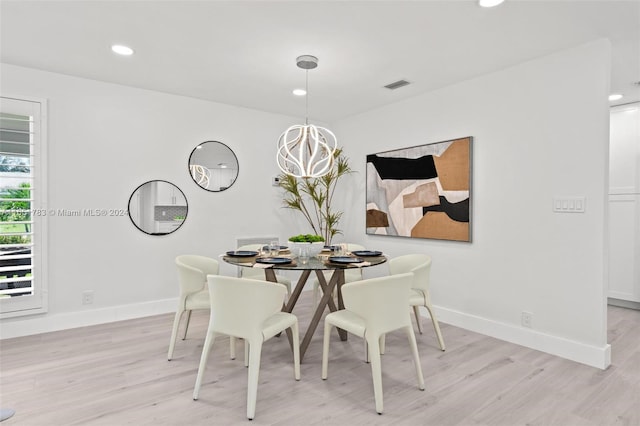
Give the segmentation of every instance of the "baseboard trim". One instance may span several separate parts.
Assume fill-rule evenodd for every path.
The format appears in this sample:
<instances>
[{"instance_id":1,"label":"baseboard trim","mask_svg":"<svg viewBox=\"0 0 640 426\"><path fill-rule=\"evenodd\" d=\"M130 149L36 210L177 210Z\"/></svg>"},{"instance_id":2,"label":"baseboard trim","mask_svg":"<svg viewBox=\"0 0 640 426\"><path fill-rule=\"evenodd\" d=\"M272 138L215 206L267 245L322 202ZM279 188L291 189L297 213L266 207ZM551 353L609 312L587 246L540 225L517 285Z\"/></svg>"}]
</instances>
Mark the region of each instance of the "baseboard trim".
<instances>
[{"instance_id":1,"label":"baseboard trim","mask_svg":"<svg viewBox=\"0 0 640 426\"><path fill-rule=\"evenodd\" d=\"M103 308L93 309L60 314L52 314L34 315L26 317L3 319L0 323L0 339L6 339L63 330L107 323L156 315L175 312L178 300L175 298Z\"/></svg>"},{"instance_id":2,"label":"baseboard trim","mask_svg":"<svg viewBox=\"0 0 640 426\"><path fill-rule=\"evenodd\" d=\"M439 321L506 341L601 369L605 369L611 364L611 348L608 344L603 347L598 347L543 333L533 330L507 324L445 308L434 306ZM10 318L0 321L0 339L6 339L119 321L175 312L178 299L164 299L162 300L59 314L47 314L18 318ZM422 316L428 317L427 309L423 308Z\"/></svg>"},{"instance_id":3,"label":"baseboard trim","mask_svg":"<svg viewBox=\"0 0 640 426\"><path fill-rule=\"evenodd\" d=\"M574 361L604 370L611 364L611 348L609 343L602 347L594 346L552 335L546 334L535 330L519 327L441 307L434 306L439 321L495 338ZM423 307L423 315L428 318L428 311Z\"/></svg>"},{"instance_id":4,"label":"baseboard trim","mask_svg":"<svg viewBox=\"0 0 640 426\"><path fill-rule=\"evenodd\" d=\"M610 305L631 309L640 310L640 302L628 300L616 299L618 298L609 297L608 300L608 304Z\"/></svg>"},{"instance_id":5,"label":"baseboard trim","mask_svg":"<svg viewBox=\"0 0 640 426\"><path fill-rule=\"evenodd\" d=\"M175 313L179 298L173 298L133 304L122 305L105 308L90 309L68 313L58 314L47 313L0 319L0 340L82 327L169 313ZM309 291L305 287L304 291Z\"/></svg>"}]
</instances>

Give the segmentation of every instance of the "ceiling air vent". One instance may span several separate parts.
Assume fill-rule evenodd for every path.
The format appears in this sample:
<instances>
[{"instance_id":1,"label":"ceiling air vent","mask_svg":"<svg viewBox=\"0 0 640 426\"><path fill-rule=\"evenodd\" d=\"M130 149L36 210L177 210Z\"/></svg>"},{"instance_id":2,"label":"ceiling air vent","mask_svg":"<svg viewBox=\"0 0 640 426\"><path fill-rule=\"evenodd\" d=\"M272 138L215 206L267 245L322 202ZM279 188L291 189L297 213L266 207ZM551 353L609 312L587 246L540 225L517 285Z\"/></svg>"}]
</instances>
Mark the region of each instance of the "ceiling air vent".
<instances>
[{"instance_id":1,"label":"ceiling air vent","mask_svg":"<svg viewBox=\"0 0 640 426\"><path fill-rule=\"evenodd\" d=\"M394 90L399 88L410 84L411 83L405 80L398 80L398 81L385 85L384 87L391 90Z\"/></svg>"}]
</instances>

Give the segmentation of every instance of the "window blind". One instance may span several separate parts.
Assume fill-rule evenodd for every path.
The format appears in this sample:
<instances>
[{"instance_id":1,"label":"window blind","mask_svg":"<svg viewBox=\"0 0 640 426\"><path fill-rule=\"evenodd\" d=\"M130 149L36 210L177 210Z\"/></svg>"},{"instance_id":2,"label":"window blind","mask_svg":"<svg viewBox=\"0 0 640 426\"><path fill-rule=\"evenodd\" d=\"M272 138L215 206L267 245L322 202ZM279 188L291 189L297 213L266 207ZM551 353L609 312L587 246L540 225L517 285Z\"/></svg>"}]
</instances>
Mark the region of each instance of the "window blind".
<instances>
[{"instance_id":1,"label":"window blind","mask_svg":"<svg viewBox=\"0 0 640 426\"><path fill-rule=\"evenodd\" d=\"M42 248L41 244L46 222L46 210L42 208L43 204L42 194L39 190L40 176L38 168L42 163L40 158L43 138L42 129L42 115L43 103L28 100L0 97L0 312L3 316L36 310L40 313L46 306L45 291L41 265Z\"/></svg>"}]
</instances>

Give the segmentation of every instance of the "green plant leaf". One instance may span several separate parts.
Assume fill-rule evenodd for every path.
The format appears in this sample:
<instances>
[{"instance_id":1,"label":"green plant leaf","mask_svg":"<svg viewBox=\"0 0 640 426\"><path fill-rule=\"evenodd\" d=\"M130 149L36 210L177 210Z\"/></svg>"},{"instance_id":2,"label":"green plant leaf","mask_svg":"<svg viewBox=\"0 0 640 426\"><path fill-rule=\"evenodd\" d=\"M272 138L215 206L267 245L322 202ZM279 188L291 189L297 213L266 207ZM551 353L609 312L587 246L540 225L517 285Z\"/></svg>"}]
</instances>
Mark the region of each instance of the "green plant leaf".
<instances>
[{"instance_id":1,"label":"green plant leaf","mask_svg":"<svg viewBox=\"0 0 640 426\"><path fill-rule=\"evenodd\" d=\"M326 243L330 244L332 237L343 232L337 228L344 212L333 211L332 200L338 185L338 181L344 176L353 172L349 164L348 158L343 154L343 150L339 148L334 153L334 160L331 170L325 175L318 178L297 178L284 174L279 175L279 185L284 191L283 203L285 208L300 211L308 223L313 233L317 235L322 235Z\"/></svg>"}]
</instances>

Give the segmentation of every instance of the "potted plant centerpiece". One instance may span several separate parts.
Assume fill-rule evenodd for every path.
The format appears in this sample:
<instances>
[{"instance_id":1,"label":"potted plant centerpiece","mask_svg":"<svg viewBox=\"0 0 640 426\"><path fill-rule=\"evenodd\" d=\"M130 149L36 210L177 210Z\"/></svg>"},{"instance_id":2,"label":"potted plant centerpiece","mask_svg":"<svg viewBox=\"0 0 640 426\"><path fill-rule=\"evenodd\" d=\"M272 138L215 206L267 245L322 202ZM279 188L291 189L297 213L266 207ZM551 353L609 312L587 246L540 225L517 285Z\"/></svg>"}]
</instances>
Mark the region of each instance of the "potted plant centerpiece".
<instances>
[{"instance_id":1,"label":"potted plant centerpiece","mask_svg":"<svg viewBox=\"0 0 640 426\"><path fill-rule=\"evenodd\" d=\"M289 246L293 253L299 253L301 248L307 249L308 256L317 256L321 252L324 247L325 243L325 238L319 235L307 234L301 234L289 237L288 242Z\"/></svg>"},{"instance_id":2,"label":"potted plant centerpiece","mask_svg":"<svg viewBox=\"0 0 640 426\"><path fill-rule=\"evenodd\" d=\"M289 239L289 244L293 247L300 242L307 244L311 250L315 251L314 245L319 247L317 253L310 252L310 256L316 256L325 245L330 245L333 236L343 233L337 227L343 212L334 210L332 204L333 199L338 182L344 175L352 173L348 160L343 154L341 149L337 149L334 153L333 165L329 173L317 178L298 178L285 174L279 175L279 185L285 192L283 199L285 208L299 211L307 221L311 228L312 234L297 235Z\"/></svg>"}]
</instances>

